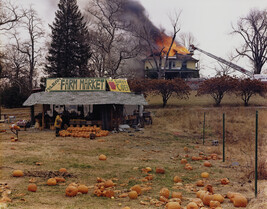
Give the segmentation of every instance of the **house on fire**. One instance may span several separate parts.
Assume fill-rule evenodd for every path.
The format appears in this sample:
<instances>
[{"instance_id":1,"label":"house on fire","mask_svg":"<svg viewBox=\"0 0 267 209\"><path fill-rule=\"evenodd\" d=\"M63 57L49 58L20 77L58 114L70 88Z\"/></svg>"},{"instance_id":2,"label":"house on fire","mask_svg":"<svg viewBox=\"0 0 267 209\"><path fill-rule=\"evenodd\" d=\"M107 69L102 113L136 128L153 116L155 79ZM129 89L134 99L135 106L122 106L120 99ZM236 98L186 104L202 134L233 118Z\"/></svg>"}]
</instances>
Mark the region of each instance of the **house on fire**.
<instances>
[{"instance_id":1,"label":"house on fire","mask_svg":"<svg viewBox=\"0 0 267 209\"><path fill-rule=\"evenodd\" d=\"M165 77L167 79L177 78L176 77L185 79L186 78L199 78L198 60L194 58L193 58L191 54L181 54L177 53L173 56L169 56L166 64ZM145 77L150 78L157 78L158 74L158 72L156 64L154 59L153 56L149 56L143 61L145 61L144 68L145 73ZM165 57L162 57L162 61L161 70L165 69L164 68L165 62L166 61ZM158 63L160 58L161 57L157 56L155 58L157 63Z\"/></svg>"},{"instance_id":2,"label":"house on fire","mask_svg":"<svg viewBox=\"0 0 267 209\"><path fill-rule=\"evenodd\" d=\"M156 46L153 54L147 57L144 61L144 71L145 77L150 78L158 78L158 72L160 69L162 73L165 66L165 75L162 75L167 79L177 78L176 77L185 79L188 78L199 78L198 60L192 57L193 54L189 52L187 48L174 41L172 41L172 37L162 34L160 39L156 40ZM169 51L168 58L166 61L166 56Z\"/></svg>"}]
</instances>

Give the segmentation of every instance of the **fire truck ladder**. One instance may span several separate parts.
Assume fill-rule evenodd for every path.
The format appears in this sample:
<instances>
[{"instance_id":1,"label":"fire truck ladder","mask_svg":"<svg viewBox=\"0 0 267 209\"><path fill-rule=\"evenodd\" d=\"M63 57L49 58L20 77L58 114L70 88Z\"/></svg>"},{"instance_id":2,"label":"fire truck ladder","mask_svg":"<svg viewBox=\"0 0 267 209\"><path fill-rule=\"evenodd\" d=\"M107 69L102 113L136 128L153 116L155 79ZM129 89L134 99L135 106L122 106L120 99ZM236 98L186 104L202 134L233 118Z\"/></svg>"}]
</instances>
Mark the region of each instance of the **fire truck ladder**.
<instances>
[{"instance_id":1,"label":"fire truck ladder","mask_svg":"<svg viewBox=\"0 0 267 209\"><path fill-rule=\"evenodd\" d=\"M197 50L216 60L236 70L252 78L253 77L253 73L235 64L225 60L222 58L216 56L201 49L194 46L195 45L190 45L190 48L193 50Z\"/></svg>"}]
</instances>

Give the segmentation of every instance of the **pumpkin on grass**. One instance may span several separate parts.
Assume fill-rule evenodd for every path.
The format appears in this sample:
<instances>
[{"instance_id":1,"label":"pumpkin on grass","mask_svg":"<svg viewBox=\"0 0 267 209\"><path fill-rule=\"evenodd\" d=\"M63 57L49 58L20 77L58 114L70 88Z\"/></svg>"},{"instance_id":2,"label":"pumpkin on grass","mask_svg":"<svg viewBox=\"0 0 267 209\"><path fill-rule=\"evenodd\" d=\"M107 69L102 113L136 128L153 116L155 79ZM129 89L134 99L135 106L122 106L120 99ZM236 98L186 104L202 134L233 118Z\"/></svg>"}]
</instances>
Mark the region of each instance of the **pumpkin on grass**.
<instances>
[{"instance_id":1,"label":"pumpkin on grass","mask_svg":"<svg viewBox=\"0 0 267 209\"><path fill-rule=\"evenodd\" d=\"M137 199L138 195L136 191L130 191L128 194L129 198L132 199Z\"/></svg>"},{"instance_id":2,"label":"pumpkin on grass","mask_svg":"<svg viewBox=\"0 0 267 209\"><path fill-rule=\"evenodd\" d=\"M23 171L19 170L14 170L12 175L14 176L12 177L20 177L24 176L24 175Z\"/></svg>"},{"instance_id":3,"label":"pumpkin on grass","mask_svg":"<svg viewBox=\"0 0 267 209\"><path fill-rule=\"evenodd\" d=\"M209 177L209 173L207 172L202 172L201 175L202 178L208 178Z\"/></svg>"},{"instance_id":4,"label":"pumpkin on grass","mask_svg":"<svg viewBox=\"0 0 267 209\"><path fill-rule=\"evenodd\" d=\"M99 155L99 160L105 161L107 158L104 154L100 154L102 155Z\"/></svg>"},{"instance_id":5,"label":"pumpkin on grass","mask_svg":"<svg viewBox=\"0 0 267 209\"><path fill-rule=\"evenodd\" d=\"M83 194L87 194L88 192L88 187L84 185L79 185L78 188L78 192L81 192Z\"/></svg>"},{"instance_id":6,"label":"pumpkin on grass","mask_svg":"<svg viewBox=\"0 0 267 209\"><path fill-rule=\"evenodd\" d=\"M173 191L172 194L172 198L178 198L182 200L182 193L181 192L177 192Z\"/></svg>"},{"instance_id":7,"label":"pumpkin on grass","mask_svg":"<svg viewBox=\"0 0 267 209\"><path fill-rule=\"evenodd\" d=\"M54 178L49 178L47 181L47 185L51 186L55 186L57 183L56 179Z\"/></svg>"},{"instance_id":8,"label":"pumpkin on grass","mask_svg":"<svg viewBox=\"0 0 267 209\"><path fill-rule=\"evenodd\" d=\"M182 180L179 176L175 176L173 179L174 182L177 183L182 182Z\"/></svg>"},{"instance_id":9,"label":"pumpkin on grass","mask_svg":"<svg viewBox=\"0 0 267 209\"><path fill-rule=\"evenodd\" d=\"M59 171L61 173L66 173L67 171L67 169L65 168L60 168Z\"/></svg>"},{"instance_id":10,"label":"pumpkin on grass","mask_svg":"<svg viewBox=\"0 0 267 209\"><path fill-rule=\"evenodd\" d=\"M68 186L65 191L66 196L71 197L72 197L76 196L78 192L78 188L73 186Z\"/></svg>"},{"instance_id":11,"label":"pumpkin on grass","mask_svg":"<svg viewBox=\"0 0 267 209\"><path fill-rule=\"evenodd\" d=\"M37 191L37 185L35 184L29 184L28 187L28 191L35 192Z\"/></svg>"},{"instance_id":12,"label":"pumpkin on grass","mask_svg":"<svg viewBox=\"0 0 267 209\"><path fill-rule=\"evenodd\" d=\"M135 185L132 187L131 188L132 191L136 191L138 195L141 195L142 189L140 185Z\"/></svg>"},{"instance_id":13,"label":"pumpkin on grass","mask_svg":"<svg viewBox=\"0 0 267 209\"><path fill-rule=\"evenodd\" d=\"M166 198L169 198L170 192L167 188L162 188L160 191L160 196L162 196Z\"/></svg>"},{"instance_id":14,"label":"pumpkin on grass","mask_svg":"<svg viewBox=\"0 0 267 209\"><path fill-rule=\"evenodd\" d=\"M177 202L168 202L166 205L166 209L180 209L181 207L179 203Z\"/></svg>"},{"instance_id":15,"label":"pumpkin on grass","mask_svg":"<svg viewBox=\"0 0 267 209\"><path fill-rule=\"evenodd\" d=\"M187 204L186 209L198 209L199 208L197 204L195 202L191 202Z\"/></svg>"}]
</instances>

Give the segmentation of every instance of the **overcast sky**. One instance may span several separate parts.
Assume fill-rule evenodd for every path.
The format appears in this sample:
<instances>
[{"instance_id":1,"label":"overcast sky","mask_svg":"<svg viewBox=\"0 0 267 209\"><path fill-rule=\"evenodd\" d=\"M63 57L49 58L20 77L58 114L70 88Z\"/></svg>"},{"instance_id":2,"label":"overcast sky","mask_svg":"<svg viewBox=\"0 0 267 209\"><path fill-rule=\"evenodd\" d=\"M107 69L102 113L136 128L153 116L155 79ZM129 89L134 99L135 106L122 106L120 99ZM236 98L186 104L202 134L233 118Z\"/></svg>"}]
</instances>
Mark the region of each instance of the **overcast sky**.
<instances>
[{"instance_id":1,"label":"overcast sky","mask_svg":"<svg viewBox=\"0 0 267 209\"><path fill-rule=\"evenodd\" d=\"M165 28L167 33L171 33L172 29L169 17L174 16L175 12L182 11L180 19L181 32L191 32L196 39L201 49L222 57L226 59L230 53L234 48L239 46L241 39L237 36L229 35L232 29L230 24L236 24L239 18L248 14L250 10L254 8L261 9L267 9L267 0L138 0L145 8L150 19L158 27ZM36 9L45 23L45 25L53 23L54 18L54 14L57 9L58 0L24 0L19 2L14 0L18 5L19 3L27 7L30 3ZM200 72L206 76L214 74L212 69L217 62L203 54L196 53L195 58L200 59L203 67L206 69ZM240 65L246 69L250 70L250 66L240 59L236 64ZM82 11L88 0L78 0Z\"/></svg>"}]
</instances>

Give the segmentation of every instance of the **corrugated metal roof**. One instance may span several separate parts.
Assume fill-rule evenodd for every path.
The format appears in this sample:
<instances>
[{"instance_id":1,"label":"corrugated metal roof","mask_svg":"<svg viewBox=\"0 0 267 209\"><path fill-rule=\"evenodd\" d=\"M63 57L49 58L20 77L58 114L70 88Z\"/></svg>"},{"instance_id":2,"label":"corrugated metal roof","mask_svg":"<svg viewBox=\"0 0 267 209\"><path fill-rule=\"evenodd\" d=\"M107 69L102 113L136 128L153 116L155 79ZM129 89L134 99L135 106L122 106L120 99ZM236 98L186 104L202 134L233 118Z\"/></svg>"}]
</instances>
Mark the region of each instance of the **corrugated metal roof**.
<instances>
[{"instance_id":1,"label":"corrugated metal roof","mask_svg":"<svg viewBox=\"0 0 267 209\"><path fill-rule=\"evenodd\" d=\"M146 105L148 104L143 95L141 94L127 93L107 91L101 92L40 92L31 94L29 98L24 102L23 106L31 106L37 104L45 104L66 105L76 105L99 104L112 104L135 105Z\"/></svg>"}]
</instances>

